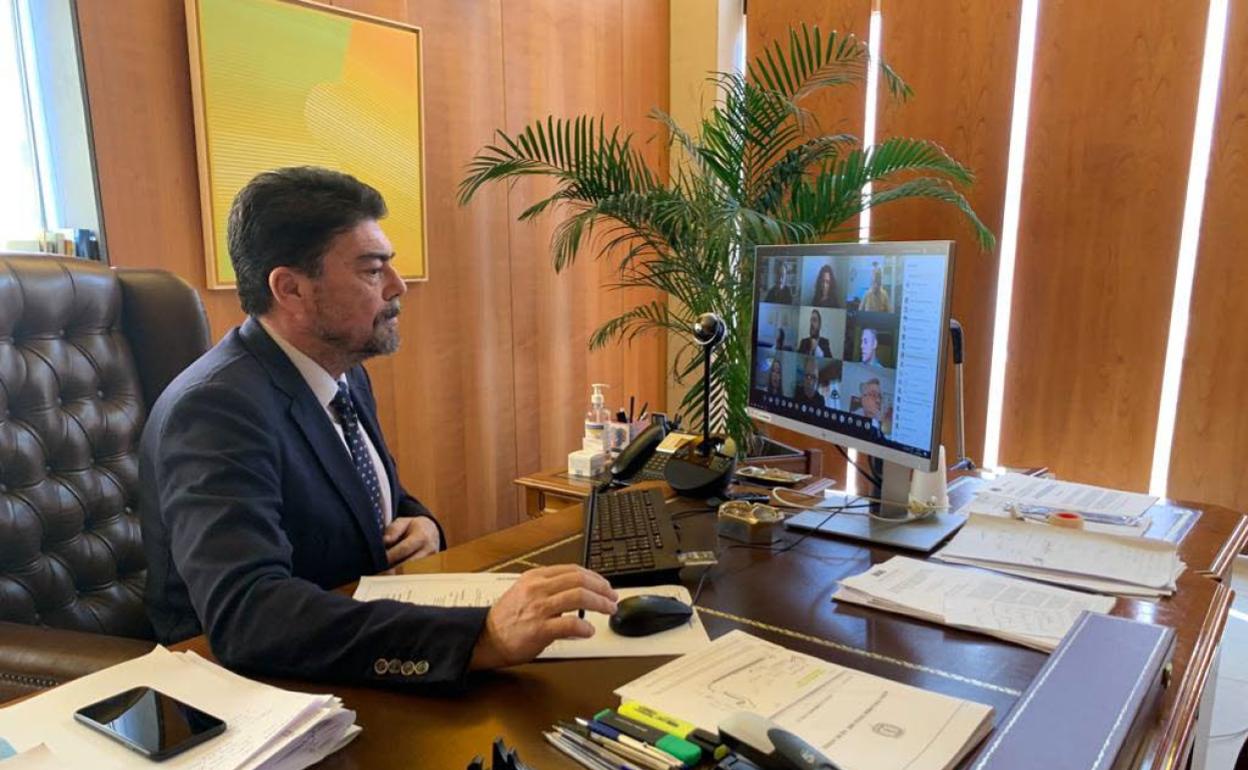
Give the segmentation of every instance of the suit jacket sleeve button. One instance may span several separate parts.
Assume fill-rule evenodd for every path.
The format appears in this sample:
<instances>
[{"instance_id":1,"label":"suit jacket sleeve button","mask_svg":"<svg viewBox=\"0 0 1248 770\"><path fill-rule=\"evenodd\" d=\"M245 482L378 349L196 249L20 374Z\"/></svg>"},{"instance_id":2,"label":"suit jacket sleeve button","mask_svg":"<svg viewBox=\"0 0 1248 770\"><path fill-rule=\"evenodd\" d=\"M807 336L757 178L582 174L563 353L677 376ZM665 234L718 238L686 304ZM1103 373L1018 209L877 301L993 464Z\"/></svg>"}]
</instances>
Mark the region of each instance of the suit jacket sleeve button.
<instances>
[{"instance_id":1,"label":"suit jacket sleeve button","mask_svg":"<svg viewBox=\"0 0 1248 770\"><path fill-rule=\"evenodd\" d=\"M380 658L375 661L373 668L374 672L378 675L383 675L387 673L388 668L388 664L387 660L383 658Z\"/></svg>"},{"instance_id":2,"label":"suit jacket sleeve button","mask_svg":"<svg viewBox=\"0 0 1248 770\"><path fill-rule=\"evenodd\" d=\"M416 666L411 660L402 662L401 671L402 675L410 677L416 672Z\"/></svg>"},{"instance_id":3,"label":"suit jacket sleeve button","mask_svg":"<svg viewBox=\"0 0 1248 770\"><path fill-rule=\"evenodd\" d=\"M427 660L422 660L415 664L414 670L416 674L422 676L426 674L429 670L430 666Z\"/></svg>"},{"instance_id":4,"label":"suit jacket sleeve button","mask_svg":"<svg viewBox=\"0 0 1248 770\"><path fill-rule=\"evenodd\" d=\"M397 659L390 659L388 663L387 669L390 674L399 674L401 670L401 661Z\"/></svg>"}]
</instances>

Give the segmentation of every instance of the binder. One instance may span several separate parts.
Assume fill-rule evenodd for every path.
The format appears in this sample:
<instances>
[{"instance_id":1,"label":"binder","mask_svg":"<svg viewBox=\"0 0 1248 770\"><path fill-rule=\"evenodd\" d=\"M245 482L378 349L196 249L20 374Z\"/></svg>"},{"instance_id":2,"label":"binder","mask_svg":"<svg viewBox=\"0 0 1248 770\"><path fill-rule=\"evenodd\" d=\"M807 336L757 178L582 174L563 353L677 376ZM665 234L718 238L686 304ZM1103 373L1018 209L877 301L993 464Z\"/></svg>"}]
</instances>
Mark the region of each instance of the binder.
<instances>
[{"instance_id":1,"label":"binder","mask_svg":"<svg viewBox=\"0 0 1248 770\"><path fill-rule=\"evenodd\" d=\"M1130 766L1146 726L1152 721L1173 653L1175 637L1173 629L1121 618L1085 612L997 729L971 766L973 770L1115 770Z\"/></svg>"}]
</instances>

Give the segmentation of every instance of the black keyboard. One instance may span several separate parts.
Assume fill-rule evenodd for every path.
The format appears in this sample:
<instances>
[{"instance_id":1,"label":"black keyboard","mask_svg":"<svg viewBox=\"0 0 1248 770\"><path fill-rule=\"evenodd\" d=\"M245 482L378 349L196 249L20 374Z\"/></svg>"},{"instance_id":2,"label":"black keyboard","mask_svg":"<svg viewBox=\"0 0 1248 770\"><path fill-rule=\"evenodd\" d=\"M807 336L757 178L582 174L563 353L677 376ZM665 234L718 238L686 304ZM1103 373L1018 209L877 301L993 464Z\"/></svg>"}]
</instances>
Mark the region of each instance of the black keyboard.
<instances>
[{"instance_id":1,"label":"black keyboard","mask_svg":"<svg viewBox=\"0 0 1248 770\"><path fill-rule=\"evenodd\" d=\"M593 529L588 538L588 567L608 578L613 585L650 585L674 581L682 565L678 555L677 537L662 494L658 489L624 491L597 495Z\"/></svg>"}]
</instances>

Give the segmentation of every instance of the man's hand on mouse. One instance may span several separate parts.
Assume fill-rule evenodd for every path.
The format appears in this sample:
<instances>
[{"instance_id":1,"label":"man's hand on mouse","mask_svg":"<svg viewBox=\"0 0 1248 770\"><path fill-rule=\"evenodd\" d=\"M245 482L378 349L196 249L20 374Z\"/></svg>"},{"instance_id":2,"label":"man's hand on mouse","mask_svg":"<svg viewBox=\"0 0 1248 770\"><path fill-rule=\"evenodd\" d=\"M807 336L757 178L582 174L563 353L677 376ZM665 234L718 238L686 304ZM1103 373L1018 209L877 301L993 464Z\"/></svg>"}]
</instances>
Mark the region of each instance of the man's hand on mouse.
<instances>
[{"instance_id":1,"label":"man's hand on mouse","mask_svg":"<svg viewBox=\"0 0 1248 770\"><path fill-rule=\"evenodd\" d=\"M569 613L582 609L610 615L615 612L618 597L605 578L580 566L566 564L532 569L522 574L518 581L489 609L484 628L473 650L469 669L476 670L503 667L531 661L555 640L566 638L586 638L593 635L594 629L590 623Z\"/></svg>"}]
</instances>

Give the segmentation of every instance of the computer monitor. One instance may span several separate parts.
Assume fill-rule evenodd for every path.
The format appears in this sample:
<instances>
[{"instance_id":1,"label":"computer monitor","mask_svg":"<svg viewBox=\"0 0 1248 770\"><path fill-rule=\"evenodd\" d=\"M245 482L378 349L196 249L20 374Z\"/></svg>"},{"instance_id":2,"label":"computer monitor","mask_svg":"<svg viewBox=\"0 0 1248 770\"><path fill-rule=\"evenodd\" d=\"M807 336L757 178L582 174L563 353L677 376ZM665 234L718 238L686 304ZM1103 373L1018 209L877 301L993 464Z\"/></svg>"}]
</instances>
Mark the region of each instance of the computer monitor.
<instances>
[{"instance_id":1,"label":"computer monitor","mask_svg":"<svg viewBox=\"0 0 1248 770\"><path fill-rule=\"evenodd\" d=\"M905 517L911 470L932 471L938 469L944 372L954 245L950 240L921 242L853 243L758 247L756 254L754 317L751 344L752 383L748 403L749 413L757 420L858 450L882 461L874 465L884 484L873 496L883 501L880 516Z\"/></svg>"}]
</instances>

